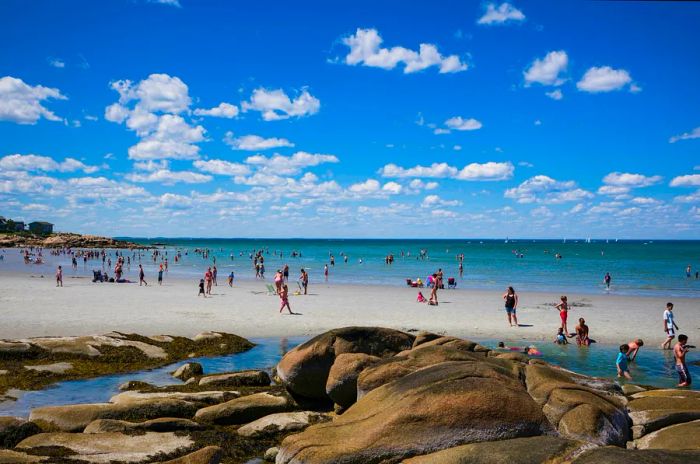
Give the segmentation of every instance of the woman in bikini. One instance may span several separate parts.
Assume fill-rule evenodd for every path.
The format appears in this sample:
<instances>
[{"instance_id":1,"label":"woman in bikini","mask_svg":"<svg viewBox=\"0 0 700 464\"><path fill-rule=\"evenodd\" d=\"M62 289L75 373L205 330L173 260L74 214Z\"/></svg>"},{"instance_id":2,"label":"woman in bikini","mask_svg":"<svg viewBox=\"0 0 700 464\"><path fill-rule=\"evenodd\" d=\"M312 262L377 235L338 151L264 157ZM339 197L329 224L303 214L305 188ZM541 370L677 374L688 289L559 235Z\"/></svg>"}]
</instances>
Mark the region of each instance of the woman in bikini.
<instances>
[{"instance_id":1,"label":"woman in bikini","mask_svg":"<svg viewBox=\"0 0 700 464\"><path fill-rule=\"evenodd\" d=\"M560 303L555 306L559 311L561 322L561 327L565 336L569 337L568 326L567 328L568 310L569 310L568 305L568 300L566 296L561 296Z\"/></svg>"}]
</instances>

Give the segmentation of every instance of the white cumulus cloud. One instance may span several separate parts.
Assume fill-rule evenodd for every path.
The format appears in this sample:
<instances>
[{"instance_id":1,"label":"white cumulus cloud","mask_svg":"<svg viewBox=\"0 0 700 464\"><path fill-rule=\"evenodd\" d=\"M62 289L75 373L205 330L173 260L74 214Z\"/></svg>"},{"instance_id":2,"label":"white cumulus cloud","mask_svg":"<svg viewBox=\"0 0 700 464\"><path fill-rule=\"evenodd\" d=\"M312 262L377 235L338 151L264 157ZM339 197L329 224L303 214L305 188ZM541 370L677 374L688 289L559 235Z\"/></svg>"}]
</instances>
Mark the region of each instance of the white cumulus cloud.
<instances>
[{"instance_id":1,"label":"white cumulus cloud","mask_svg":"<svg viewBox=\"0 0 700 464\"><path fill-rule=\"evenodd\" d=\"M211 160L197 160L193 162L194 167L204 172L218 175L235 176L245 176L251 173L250 167L240 163L235 163L223 160L215 159Z\"/></svg>"},{"instance_id":2,"label":"white cumulus cloud","mask_svg":"<svg viewBox=\"0 0 700 464\"><path fill-rule=\"evenodd\" d=\"M568 55L565 51L550 51L544 58L535 60L528 69L524 71L524 77L526 85L537 83L544 85L549 85L558 86L564 83L565 79L559 76L566 70L568 63Z\"/></svg>"},{"instance_id":3,"label":"white cumulus cloud","mask_svg":"<svg viewBox=\"0 0 700 464\"><path fill-rule=\"evenodd\" d=\"M673 136L669 139L669 143L675 143L678 141L683 140L687 140L700 138L700 127L695 127L692 131Z\"/></svg>"},{"instance_id":4,"label":"white cumulus cloud","mask_svg":"<svg viewBox=\"0 0 700 464\"><path fill-rule=\"evenodd\" d=\"M226 118L230 119L236 117L239 113L238 107L230 103L222 102L218 106L208 109L195 109L194 114L198 116L208 116L215 117Z\"/></svg>"},{"instance_id":5,"label":"white cumulus cloud","mask_svg":"<svg viewBox=\"0 0 700 464\"><path fill-rule=\"evenodd\" d=\"M648 176L640 174L629 173L611 172L603 178L603 183L607 185L632 188L645 187L659 183L662 179L662 177L657 175L653 176Z\"/></svg>"},{"instance_id":6,"label":"white cumulus cloud","mask_svg":"<svg viewBox=\"0 0 700 464\"><path fill-rule=\"evenodd\" d=\"M307 89L303 89L299 95L295 98L290 98L282 89L270 90L261 87L253 91L250 100L242 103L242 107L243 111L257 111L261 113L264 120L269 121L286 119L294 117L301 117L316 114L320 109L320 101L315 97L311 95Z\"/></svg>"},{"instance_id":7,"label":"white cumulus cloud","mask_svg":"<svg viewBox=\"0 0 700 464\"><path fill-rule=\"evenodd\" d=\"M484 14L477 22L479 24L484 24L488 25L495 24L502 24L508 21L521 21L525 20L525 15L510 3L505 2L498 6L494 3L490 3L486 5L486 10Z\"/></svg>"},{"instance_id":8,"label":"white cumulus cloud","mask_svg":"<svg viewBox=\"0 0 700 464\"><path fill-rule=\"evenodd\" d=\"M434 178L449 178L468 181L489 181L504 180L512 177L514 170L514 166L509 162L500 162L472 163L460 169L443 162L444 163L434 163L429 166L423 166L419 165L409 168L404 168L392 163L386 165L379 170L381 176L391 178L409 178L413 177Z\"/></svg>"},{"instance_id":9,"label":"white cumulus cloud","mask_svg":"<svg viewBox=\"0 0 700 464\"><path fill-rule=\"evenodd\" d=\"M234 133L230 131L225 134L223 141L232 148L236 150L245 150L249 151L262 150L281 147L294 147L294 144L288 140L283 138L266 138L256 135L246 135L238 137L234 137Z\"/></svg>"},{"instance_id":10,"label":"white cumulus cloud","mask_svg":"<svg viewBox=\"0 0 700 464\"><path fill-rule=\"evenodd\" d=\"M591 192L578 188L574 181L558 181L546 175L538 175L530 178L523 182L518 186L505 191L504 196L515 200L519 203L538 203L555 204L569 202L579 201L590 198L594 196Z\"/></svg>"},{"instance_id":11,"label":"white cumulus cloud","mask_svg":"<svg viewBox=\"0 0 700 464\"><path fill-rule=\"evenodd\" d=\"M467 70L467 64L460 59L458 55L443 56L435 45L423 43L419 45L419 52L400 46L389 48L381 47L383 40L376 29L366 29L358 28L354 34L344 38L342 42L350 48L349 52L345 59L345 63L349 65L362 65L370 67L376 67L389 70L394 68L400 63L404 63L404 73L408 74L423 70L436 65L441 73L453 73Z\"/></svg>"},{"instance_id":12,"label":"white cumulus cloud","mask_svg":"<svg viewBox=\"0 0 700 464\"><path fill-rule=\"evenodd\" d=\"M554 100L559 100L563 99L563 93L560 89L556 89L550 92L546 92L545 95Z\"/></svg>"},{"instance_id":13,"label":"white cumulus cloud","mask_svg":"<svg viewBox=\"0 0 700 464\"><path fill-rule=\"evenodd\" d=\"M78 160L73 158L67 158L60 162L55 161L52 157L30 154L26 155L16 154L12 154L0 158L0 169L7 171L49 171L72 172L81 170L86 173L92 173L98 171L100 167L94 166L89 166Z\"/></svg>"},{"instance_id":14,"label":"white cumulus cloud","mask_svg":"<svg viewBox=\"0 0 700 464\"><path fill-rule=\"evenodd\" d=\"M607 92L620 89L624 87L632 81L629 72L623 69L614 69L608 66L601 67L592 67L588 69L580 81L576 85L579 90L591 93Z\"/></svg>"},{"instance_id":15,"label":"white cumulus cloud","mask_svg":"<svg viewBox=\"0 0 700 464\"><path fill-rule=\"evenodd\" d=\"M483 126L481 122L473 118L466 119L459 116L455 116L445 121L445 125L451 129L461 131L470 131L479 129Z\"/></svg>"},{"instance_id":16,"label":"white cumulus cloud","mask_svg":"<svg viewBox=\"0 0 700 464\"><path fill-rule=\"evenodd\" d=\"M686 175L678 176L672 179L669 186L676 187L700 186L700 174L694 174L690 175Z\"/></svg>"},{"instance_id":17,"label":"white cumulus cloud","mask_svg":"<svg viewBox=\"0 0 700 464\"><path fill-rule=\"evenodd\" d=\"M41 104L46 100L50 99L65 100L67 99L58 89L46 87L40 85L32 86L27 84L20 79L9 76L0 78L0 121L9 121L21 124L36 124L39 119L43 117L48 120L55 121L60 121L62 119Z\"/></svg>"}]
</instances>

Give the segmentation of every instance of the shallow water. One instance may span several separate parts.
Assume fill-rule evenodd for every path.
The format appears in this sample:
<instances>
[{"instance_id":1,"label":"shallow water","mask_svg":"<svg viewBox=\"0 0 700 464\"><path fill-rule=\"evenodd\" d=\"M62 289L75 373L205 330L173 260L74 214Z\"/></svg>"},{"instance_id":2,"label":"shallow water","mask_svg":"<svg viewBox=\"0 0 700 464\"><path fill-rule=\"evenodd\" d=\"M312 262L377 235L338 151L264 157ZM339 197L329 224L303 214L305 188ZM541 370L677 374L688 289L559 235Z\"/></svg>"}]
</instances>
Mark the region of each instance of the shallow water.
<instances>
[{"instance_id":1,"label":"shallow water","mask_svg":"<svg viewBox=\"0 0 700 464\"><path fill-rule=\"evenodd\" d=\"M355 240L245 239L147 239L135 238L129 240L160 245L169 258L169 271L165 277L201 278L208 265L217 264L219 280L223 282L232 270L237 279L253 280L254 273L249 255L253 250L265 250L266 280L271 281L275 270L289 264L291 281L297 278L301 267L308 269L312 285L323 280L323 269L332 252L336 265L330 267L329 281L339 283L381 285L405 285L405 278L423 278L442 267L446 277L456 277L459 288L501 289L510 284L520 291L564 291L587 293L604 293L603 276L608 271L613 277L610 293L626 295L681 296L700 297L700 279L694 279L694 272L699 267L700 241L651 241L629 240L622 241L548 240L428 240L410 239L392 240L370 239ZM92 269L102 269L101 260L89 261L85 267L80 260L77 271L72 271L69 256L44 256L46 264L23 266L17 250L4 250L6 258L0 265L0 269L26 269L52 276L57 264L63 264L65 276L82 275L92 276ZM142 262L148 279L154 280L158 265L150 257L150 251L143 251ZM138 254L125 249L124 256L134 257L134 261L125 274L126 278L138 282ZM463 276L459 276L456 255L465 254ZM210 249L208 260L193 252L195 248ZM384 259L391 252L396 259L392 265L385 264ZM693 278L686 278L685 268L692 264ZM417 259L421 249L427 252L427 259ZM302 257L290 257L292 250L301 251ZM173 259L179 250L183 258L176 264ZM110 250L113 266L115 259L114 251ZM554 259L558 252L563 259Z\"/></svg>"},{"instance_id":2,"label":"shallow water","mask_svg":"<svg viewBox=\"0 0 700 464\"><path fill-rule=\"evenodd\" d=\"M252 339L257 345L247 352L220 357L194 358L157 369L88 379L60 382L44 390L38 391L22 392L17 401L0 402L0 416L14 416L27 417L32 408L43 406L105 402L119 391L117 386L132 379L161 386L180 382L169 374L184 363L193 361L201 363L206 374L248 369L271 370L288 350L305 341L304 337ZM508 343L509 346L528 346L534 344L541 352L544 360L581 374L603 378L616 379L615 361L619 348L611 345L594 344L590 347L579 347L573 344L563 346L552 344L521 342L520 344ZM677 380L672 353L655 348L643 347L635 363L630 364L633 383L664 387L676 387ZM689 364L691 375L696 382L700 382L700 366ZM688 354L688 363L700 360L700 353L693 351ZM486 346L495 348L498 342L494 340L477 340ZM699 384L695 383L693 388L697 389Z\"/></svg>"}]
</instances>

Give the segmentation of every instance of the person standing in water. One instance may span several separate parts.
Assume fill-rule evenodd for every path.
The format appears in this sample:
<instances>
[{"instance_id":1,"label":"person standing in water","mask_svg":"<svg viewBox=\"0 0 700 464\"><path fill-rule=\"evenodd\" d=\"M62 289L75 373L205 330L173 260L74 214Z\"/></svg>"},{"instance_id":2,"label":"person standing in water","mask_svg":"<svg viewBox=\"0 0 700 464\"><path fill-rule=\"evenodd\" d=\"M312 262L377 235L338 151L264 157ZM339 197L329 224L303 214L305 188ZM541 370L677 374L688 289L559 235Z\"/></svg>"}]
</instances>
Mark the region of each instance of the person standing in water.
<instances>
[{"instance_id":1,"label":"person standing in water","mask_svg":"<svg viewBox=\"0 0 700 464\"><path fill-rule=\"evenodd\" d=\"M680 330L674 320L673 307L675 306L670 302L666 304L666 309L663 314L663 318L664 330L666 334L666 340L662 343L661 348L666 350L671 349L671 343L675 336L675 330Z\"/></svg>"},{"instance_id":2,"label":"person standing in water","mask_svg":"<svg viewBox=\"0 0 700 464\"><path fill-rule=\"evenodd\" d=\"M577 346L590 346L591 342L589 335L589 329L585 322L584 318L579 318L579 324L575 327Z\"/></svg>"},{"instance_id":3,"label":"person standing in water","mask_svg":"<svg viewBox=\"0 0 700 464\"><path fill-rule=\"evenodd\" d=\"M686 277L689 278L691 277L692 269L691 265L689 264L686 269Z\"/></svg>"},{"instance_id":4,"label":"person standing in water","mask_svg":"<svg viewBox=\"0 0 700 464\"><path fill-rule=\"evenodd\" d=\"M644 344L643 340L638 338L633 341L629 343L628 344L629 350L628 355L628 359L630 362L634 362L640 349Z\"/></svg>"},{"instance_id":5,"label":"person standing in water","mask_svg":"<svg viewBox=\"0 0 700 464\"><path fill-rule=\"evenodd\" d=\"M508 322L511 327L514 325L518 328L517 314L516 314L518 302L518 296L514 290L512 286L509 286L503 296L503 300L505 301L505 308L507 315Z\"/></svg>"},{"instance_id":6,"label":"person standing in water","mask_svg":"<svg viewBox=\"0 0 700 464\"><path fill-rule=\"evenodd\" d=\"M611 276L609 272L606 272L606 273L604 277L604 283L608 291L610 289L611 281Z\"/></svg>"},{"instance_id":7,"label":"person standing in water","mask_svg":"<svg viewBox=\"0 0 700 464\"><path fill-rule=\"evenodd\" d=\"M161 263L158 273L158 285L162 285L164 268L162 264Z\"/></svg>"},{"instance_id":8,"label":"person standing in water","mask_svg":"<svg viewBox=\"0 0 700 464\"><path fill-rule=\"evenodd\" d=\"M325 266L324 264L324 273L325 281L329 281L328 280L329 269L327 263Z\"/></svg>"},{"instance_id":9,"label":"person standing in water","mask_svg":"<svg viewBox=\"0 0 700 464\"><path fill-rule=\"evenodd\" d=\"M561 322L561 327L565 336L569 337L569 334L567 324L569 306L568 305L568 300L567 296L562 295L560 298L560 303L555 306L559 311L560 318Z\"/></svg>"},{"instance_id":10,"label":"person standing in water","mask_svg":"<svg viewBox=\"0 0 700 464\"><path fill-rule=\"evenodd\" d=\"M304 294L305 296L307 293L309 278L308 273L306 272L304 268L301 268L300 275L299 279L303 288Z\"/></svg>"},{"instance_id":11,"label":"person standing in water","mask_svg":"<svg viewBox=\"0 0 700 464\"><path fill-rule=\"evenodd\" d=\"M631 380L632 378L629 372L628 362L627 355L629 351L629 347L626 343L620 346L620 351L617 356L616 363L618 377L623 377L627 379L627 380Z\"/></svg>"},{"instance_id":12,"label":"person standing in water","mask_svg":"<svg viewBox=\"0 0 700 464\"><path fill-rule=\"evenodd\" d=\"M678 387L690 387L692 380L685 361L686 352L693 346L687 345L688 337L683 334L679 334L677 342L673 349L676 366L675 366L679 376L679 382Z\"/></svg>"}]
</instances>

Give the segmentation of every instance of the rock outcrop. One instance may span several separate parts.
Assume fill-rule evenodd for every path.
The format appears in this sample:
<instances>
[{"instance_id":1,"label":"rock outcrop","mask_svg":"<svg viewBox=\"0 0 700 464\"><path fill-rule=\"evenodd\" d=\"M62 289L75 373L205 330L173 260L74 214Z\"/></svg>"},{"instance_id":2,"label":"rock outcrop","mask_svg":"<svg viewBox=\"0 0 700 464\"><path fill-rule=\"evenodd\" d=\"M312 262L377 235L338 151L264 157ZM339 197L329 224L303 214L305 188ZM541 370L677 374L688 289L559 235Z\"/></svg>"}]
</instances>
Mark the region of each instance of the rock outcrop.
<instances>
[{"instance_id":1,"label":"rock outcrop","mask_svg":"<svg viewBox=\"0 0 700 464\"><path fill-rule=\"evenodd\" d=\"M197 411L195 415L195 419L200 422L224 425L237 424L244 424L274 413L286 412L293 407L293 403L287 396L283 395L276 396L268 393L258 393L239 398L216 405L203 408Z\"/></svg>"}]
</instances>

